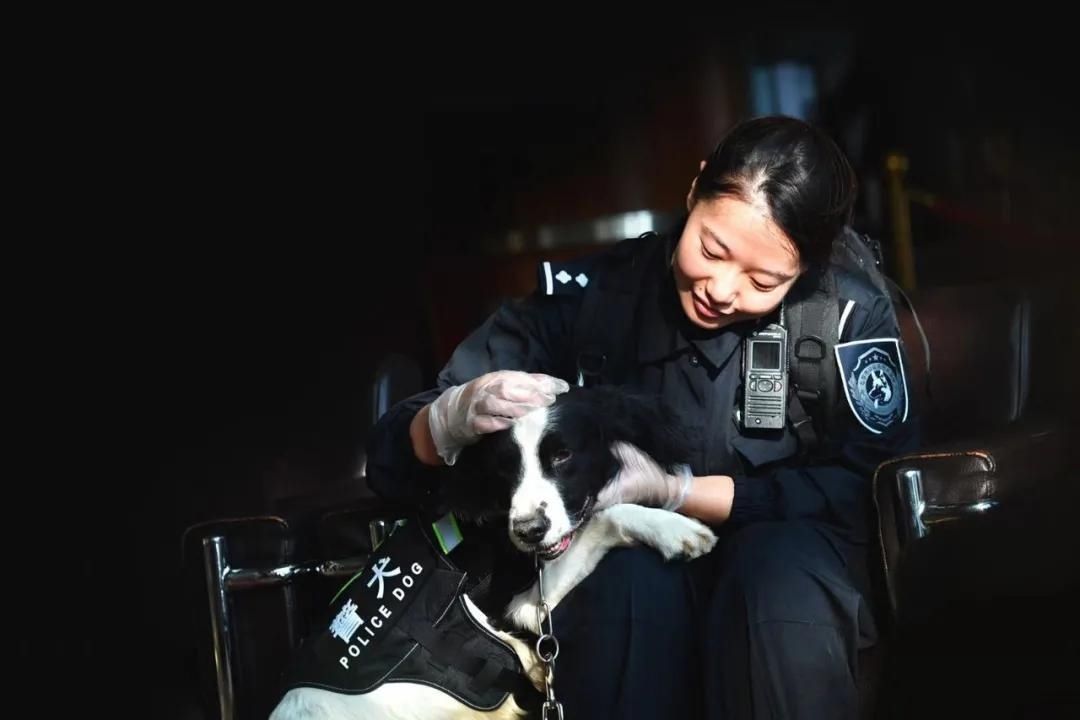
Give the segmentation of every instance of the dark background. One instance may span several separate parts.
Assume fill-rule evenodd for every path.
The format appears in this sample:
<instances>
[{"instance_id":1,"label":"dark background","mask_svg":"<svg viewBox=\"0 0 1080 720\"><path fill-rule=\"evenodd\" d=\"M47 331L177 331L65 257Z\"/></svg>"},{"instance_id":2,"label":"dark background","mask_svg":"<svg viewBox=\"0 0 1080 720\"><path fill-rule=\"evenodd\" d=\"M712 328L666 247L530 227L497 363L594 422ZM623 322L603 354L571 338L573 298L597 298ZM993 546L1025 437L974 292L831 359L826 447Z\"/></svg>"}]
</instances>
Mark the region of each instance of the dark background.
<instances>
[{"instance_id":1,"label":"dark background","mask_svg":"<svg viewBox=\"0 0 1080 720\"><path fill-rule=\"evenodd\" d=\"M1027 276L1055 284L1075 267L1080 181L1073 104L1075 60L1065 34L1045 17L975 28L973 17L944 27L938 18L877 20L757 2L756 8L677 17L642 11L634 28L571 16L502 18L485 31L477 19L387 16L291 23L289 18L185 19L182 30L155 25L102 50L100 71L74 70L93 85L91 155L107 172L88 174L107 191L95 213L112 221L94 244L96 300L93 310L76 304L77 334L96 398L80 406L79 421L106 435L92 453L110 470L107 482L79 484L80 514L89 541L113 551L84 553L83 567L102 592L89 602L101 620L87 651L106 650L112 667L155 697L182 696L189 684L180 661L188 639L169 632L134 640L124 635L135 621L163 628L186 613L179 566L181 532L195 521L273 511L284 498L351 483L370 419L370 381L378 361L390 351L415 357L428 384L458 338L506 288L493 273L529 265L499 244L508 232L644 209L677 213L697 165L726 128L752 113L751 67L795 60L814 68L818 95L807 115L835 134L858 168L864 188L857 221L889 246L891 226L879 198L885 152L900 151L910 159L909 182L960 207L952 217L913 210L918 278L925 285Z\"/></svg>"}]
</instances>

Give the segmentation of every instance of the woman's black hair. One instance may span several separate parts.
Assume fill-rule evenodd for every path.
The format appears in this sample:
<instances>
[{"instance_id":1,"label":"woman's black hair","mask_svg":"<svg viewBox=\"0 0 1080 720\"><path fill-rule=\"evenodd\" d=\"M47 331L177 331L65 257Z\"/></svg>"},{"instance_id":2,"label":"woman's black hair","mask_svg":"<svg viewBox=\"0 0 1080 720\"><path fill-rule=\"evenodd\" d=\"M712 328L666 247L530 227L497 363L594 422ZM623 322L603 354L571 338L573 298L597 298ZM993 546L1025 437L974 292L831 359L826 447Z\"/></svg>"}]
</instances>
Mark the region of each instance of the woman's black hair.
<instances>
[{"instance_id":1,"label":"woman's black hair","mask_svg":"<svg viewBox=\"0 0 1080 720\"><path fill-rule=\"evenodd\" d=\"M799 119L781 116L767 116L747 120L737 125L726 135L707 160L696 181L692 197L695 202L725 196L765 205L773 222L792 240L801 261L811 267L820 266L827 261L833 240L850 221L857 189L856 174L844 154L833 140L821 130Z\"/></svg>"}]
</instances>

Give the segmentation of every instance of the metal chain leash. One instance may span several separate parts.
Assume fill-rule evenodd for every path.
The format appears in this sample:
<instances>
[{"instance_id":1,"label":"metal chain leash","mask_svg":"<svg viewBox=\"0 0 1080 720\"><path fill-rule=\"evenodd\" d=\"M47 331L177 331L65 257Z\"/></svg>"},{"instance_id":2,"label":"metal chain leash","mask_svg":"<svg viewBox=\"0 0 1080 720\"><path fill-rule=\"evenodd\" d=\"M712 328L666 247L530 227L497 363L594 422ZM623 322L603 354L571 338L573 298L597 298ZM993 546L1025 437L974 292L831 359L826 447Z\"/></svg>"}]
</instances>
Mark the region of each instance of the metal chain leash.
<instances>
[{"instance_id":1,"label":"metal chain leash","mask_svg":"<svg viewBox=\"0 0 1080 720\"><path fill-rule=\"evenodd\" d=\"M535 556L539 594L539 601L537 607L537 624L539 636L536 642L536 653L545 667L544 681L546 698L542 708L542 720L563 720L563 709L561 703L557 702L554 690L554 662L559 652L559 643L555 636L550 609L546 602L544 592L543 569L539 556ZM550 646L546 652L543 647L546 641Z\"/></svg>"}]
</instances>

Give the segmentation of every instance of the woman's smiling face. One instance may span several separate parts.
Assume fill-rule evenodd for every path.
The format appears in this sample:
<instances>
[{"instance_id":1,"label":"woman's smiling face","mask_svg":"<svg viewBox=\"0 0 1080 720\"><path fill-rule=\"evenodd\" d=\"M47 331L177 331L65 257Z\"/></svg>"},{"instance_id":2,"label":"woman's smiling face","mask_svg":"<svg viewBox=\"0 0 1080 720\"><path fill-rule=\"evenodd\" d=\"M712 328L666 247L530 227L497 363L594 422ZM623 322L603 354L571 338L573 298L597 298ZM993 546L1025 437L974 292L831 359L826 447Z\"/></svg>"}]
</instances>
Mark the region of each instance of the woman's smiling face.
<instances>
[{"instance_id":1,"label":"woman's smiling face","mask_svg":"<svg viewBox=\"0 0 1080 720\"><path fill-rule=\"evenodd\" d=\"M698 200L693 205L673 258L673 270L681 306L688 319L697 326L708 330L721 328L740 321L761 317L776 309L801 272L799 259L792 242L771 219L763 206L734 197L722 197Z\"/></svg>"}]
</instances>

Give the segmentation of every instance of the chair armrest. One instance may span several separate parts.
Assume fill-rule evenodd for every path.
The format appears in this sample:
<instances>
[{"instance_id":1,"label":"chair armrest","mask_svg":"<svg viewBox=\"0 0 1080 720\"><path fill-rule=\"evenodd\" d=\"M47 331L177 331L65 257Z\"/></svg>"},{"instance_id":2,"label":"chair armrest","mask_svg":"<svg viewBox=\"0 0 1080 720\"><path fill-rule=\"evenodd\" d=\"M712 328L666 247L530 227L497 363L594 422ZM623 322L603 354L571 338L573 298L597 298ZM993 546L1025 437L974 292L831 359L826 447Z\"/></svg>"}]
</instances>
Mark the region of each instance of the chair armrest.
<instances>
[{"instance_id":1,"label":"chair armrest","mask_svg":"<svg viewBox=\"0 0 1080 720\"><path fill-rule=\"evenodd\" d=\"M953 502L969 502L990 497L1007 497L1044 478L1056 476L1064 467L1063 432L1052 423L1024 423L978 439L953 442L926 447L918 452L891 459L881 464L875 474L875 478L896 477L902 469L911 468L922 472L928 501Z\"/></svg>"},{"instance_id":2,"label":"chair armrest","mask_svg":"<svg viewBox=\"0 0 1080 720\"><path fill-rule=\"evenodd\" d=\"M888 590L894 611L898 606L897 569L912 544L926 537L941 523L962 524L974 516L991 514L1003 506L1026 504L1045 486L1058 481L1066 464L1065 440L1060 429L1051 424L1025 424L1010 428L975 442L955 442L926 448L882 463L875 472L873 490L879 523L879 537Z\"/></svg>"}]
</instances>

